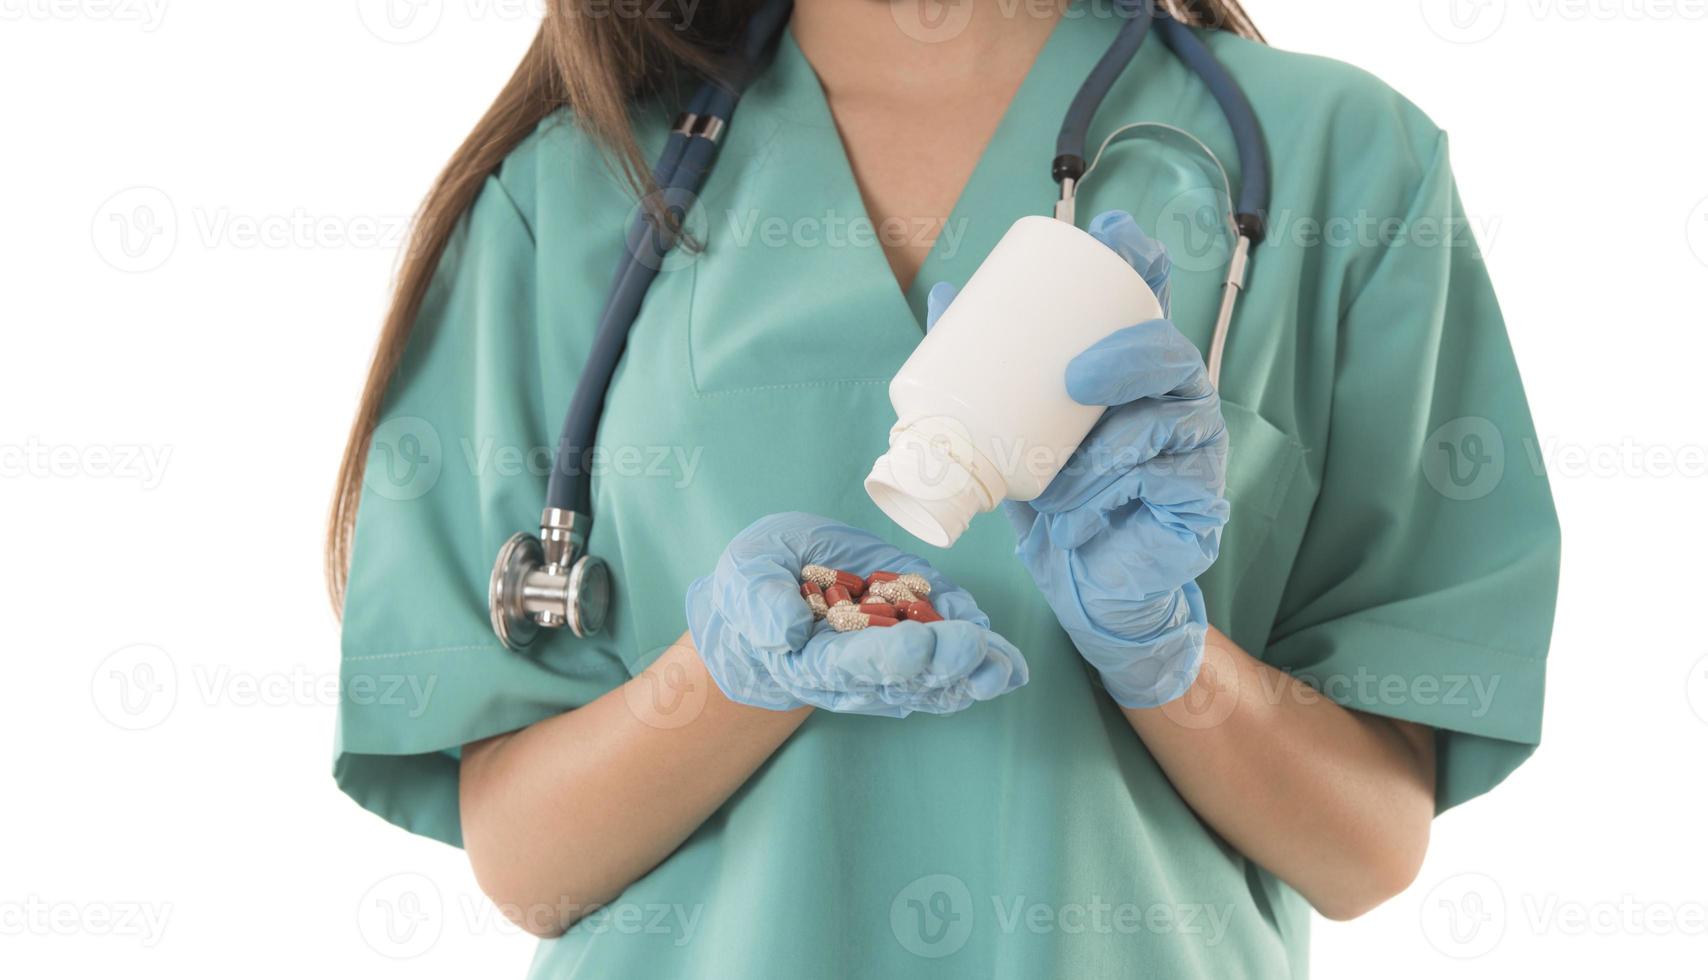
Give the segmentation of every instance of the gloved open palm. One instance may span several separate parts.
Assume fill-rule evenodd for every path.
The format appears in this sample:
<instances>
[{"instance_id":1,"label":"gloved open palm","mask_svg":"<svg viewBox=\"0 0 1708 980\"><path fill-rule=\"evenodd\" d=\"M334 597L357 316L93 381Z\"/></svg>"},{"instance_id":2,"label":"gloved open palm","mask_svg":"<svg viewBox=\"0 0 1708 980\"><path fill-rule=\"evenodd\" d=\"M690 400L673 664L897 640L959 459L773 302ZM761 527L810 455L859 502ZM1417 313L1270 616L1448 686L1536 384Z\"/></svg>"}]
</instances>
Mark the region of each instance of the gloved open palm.
<instances>
[{"instance_id":1,"label":"gloved open palm","mask_svg":"<svg viewBox=\"0 0 1708 980\"><path fill-rule=\"evenodd\" d=\"M1080 404L1110 406L1063 469L1037 499L1003 505L1018 534L1017 553L1079 651L1100 674L1112 698L1125 707L1155 707L1182 695L1195 678L1201 662L1207 621L1201 593L1193 580L1213 564L1229 509L1224 497L1227 436L1216 392L1197 349L1167 320L1154 320L1117 331L1071 360L1065 378L1068 393ZM1168 310L1169 261L1161 245L1144 234L1128 214L1108 211L1092 221L1089 231L1135 266ZM947 305L954 292L940 285L931 295L931 319Z\"/></svg>"},{"instance_id":2,"label":"gloved open palm","mask_svg":"<svg viewBox=\"0 0 1708 980\"><path fill-rule=\"evenodd\" d=\"M803 513L782 513L760 519L731 540L712 574L692 582L687 594L687 617L693 640L714 681L731 700L777 711L810 705L836 712L901 717L913 712L951 713L1018 688L1029 678L1024 656L1005 639L989 629L989 621L966 591L950 584L922 558L907 554L871 534L825 518ZM930 601L945 620L931 623L910 622L840 634L814 617L799 591L801 568L813 563L865 575L877 570L920 573L932 584Z\"/></svg>"}]
</instances>

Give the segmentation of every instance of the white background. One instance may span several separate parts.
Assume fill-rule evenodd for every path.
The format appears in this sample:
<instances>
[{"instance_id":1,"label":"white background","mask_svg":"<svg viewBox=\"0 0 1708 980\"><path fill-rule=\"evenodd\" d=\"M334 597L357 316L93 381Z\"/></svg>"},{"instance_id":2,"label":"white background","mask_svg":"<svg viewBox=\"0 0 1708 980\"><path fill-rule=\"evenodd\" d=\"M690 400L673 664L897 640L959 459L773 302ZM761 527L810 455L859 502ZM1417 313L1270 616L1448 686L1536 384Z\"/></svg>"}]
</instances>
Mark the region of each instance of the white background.
<instances>
[{"instance_id":1,"label":"white background","mask_svg":"<svg viewBox=\"0 0 1708 980\"><path fill-rule=\"evenodd\" d=\"M0 463L6 798L0 847L0 970L8 975L521 976L533 947L484 903L459 852L396 832L340 796L329 779L337 645L319 574L324 506L408 214L524 50L537 17L529 2L424 0L405 28L387 27L381 0L272 5L208 0L0 0ZM1462 195L1483 236L1541 433L1540 447L1507 447L1507 466L1547 461L1565 531L1566 553L1542 751L1495 794L1443 817L1420 881L1401 897L1351 925L1320 924L1312 940L1317 977L1700 976L1708 957L1707 641L1700 630L1708 546L1708 322L1708 146L1697 105L1708 84L1708 2L1684 0L1253 0L1252 13L1275 45L1346 59L1381 74L1451 131ZM416 916L414 933L386 933L384 904Z\"/></svg>"}]
</instances>

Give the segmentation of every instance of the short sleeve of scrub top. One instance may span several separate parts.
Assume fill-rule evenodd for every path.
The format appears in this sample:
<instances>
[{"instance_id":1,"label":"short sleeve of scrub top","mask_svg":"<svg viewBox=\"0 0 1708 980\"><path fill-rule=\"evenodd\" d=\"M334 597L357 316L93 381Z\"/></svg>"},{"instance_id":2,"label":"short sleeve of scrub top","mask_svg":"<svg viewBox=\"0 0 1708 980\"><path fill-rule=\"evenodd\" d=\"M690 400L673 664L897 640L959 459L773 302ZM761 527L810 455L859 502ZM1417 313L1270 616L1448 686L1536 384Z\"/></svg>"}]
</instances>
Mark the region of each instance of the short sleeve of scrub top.
<instances>
[{"instance_id":1,"label":"short sleeve of scrub top","mask_svg":"<svg viewBox=\"0 0 1708 980\"><path fill-rule=\"evenodd\" d=\"M1356 286L1342 296L1339 352L1316 504L1287 584L1265 658L1348 707L1431 726L1437 732L1437 809L1444 810L1492 788L1532 752L1540 734L1544 663L1555 602L1560 539L1546 478L1532 461L1537 441L1488 274L1449 170L1447 138L1417 148L1422 173L1397 222L1371 224L1379 244L1354 261Z\"/></svg>"},{"instance_id":2,"label":"short sleeve of scrub top","mask_svg":"<svg viewBox=\"0 0 1708 980\"><path fill-rule=\"evenodd\" d=\"M494 639L486 608L487 577L498 546L515 531L537 525L544 477L550 466L546 402L556 411L562 391L544 392L540 364L547 351L565 365L579 364L588 330L569 332L554 344L540 341L541 304L554 298L539 282L530 198L493 175L453 234L421 307L402 363L391 380L368 458L346 593L336 778L362 805L410 831L458 844L457 756L465 743L519 728L587 702L630 676L609 643L577 642L573 655L549 642L537 657L512 654ZM553 280L590 293L596 275L590 258L584 281L572 264L558 271ZM526 157L513 160L504 175L526 188ZM570 141L556 158L564 167L576 164L579 141Z\"/></svg>"},{"instance_id":3,"label":"short sleeve of scrub top","mask_svg":"<svg viewBox=\"0 0 1708 980\"><path fill-rule=\"evenodd\" d=\"M1223 841L1185 803L1080 658L1013 554L1014 533L999 513L980 516L951 550L924 549L873 507L860 486L894 419L886 384L917 344L931 284L965 281L1014 219L1050 210L1049 163L1061 113L1119 25L1078 3L1055 29L946 219L872 225L813 68L788 36L742 100L689 226L706 247L672 256L649 294L611 388L598 437L591 550L611 563L617 596L606 633L586 640L553 633L528 657L504 651L491 636L484 599L492 557L509 534L537 525L551 447L619 253L632 201L570 119L557 115L512 153L452 237L385 402L360 505L346 607L337 780L361 805L414 832L458 844L456 769L459 746L582 705L631 678L682 632L682 593L742 527L771 512L808 509L869 530L927 558L977 599L1032 666L1027 687L953 716L879 719L815 712L731 799L660 865L536 954L534 977L1304 977L1310 909L1297 893ZM1444 135L1414 107L1362 71L1217 33L1203 36L1253 100L1276 164L1271 236L1257 252L1222 374L1232 513L1218 561L1200 580L1211 622L1246 650L1357 709L1424 723L1438 731L1442 808L1488 790L1536 745L1559 540L1545 479L1524 454L1533 430L1492 290L1454 194ZM1080 214L1124 208L1170 249L1175 323L1207 349L1227 249L1213 214L1219 186L1197 149L1163 139L1120 144L1081 191ZM1091 126L1094 142L1132 120L1158 120L1193 133L1238 174L1234 147L1213 96L1153 37L1123 74ZM936 237L916 282L899 289L878 242L896 234ZM646 112L642 145L660 145L665 116Z\"/></svg>"}]
</instances>

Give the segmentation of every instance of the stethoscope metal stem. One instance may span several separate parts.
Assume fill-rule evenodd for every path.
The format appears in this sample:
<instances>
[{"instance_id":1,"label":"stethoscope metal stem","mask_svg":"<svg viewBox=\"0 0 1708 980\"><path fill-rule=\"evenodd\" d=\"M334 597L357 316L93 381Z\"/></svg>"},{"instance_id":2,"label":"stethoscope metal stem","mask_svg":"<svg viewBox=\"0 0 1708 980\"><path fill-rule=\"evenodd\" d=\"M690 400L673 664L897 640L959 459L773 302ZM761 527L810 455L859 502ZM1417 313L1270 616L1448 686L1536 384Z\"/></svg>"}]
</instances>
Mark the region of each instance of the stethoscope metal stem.
<instances>
[{"instance_id":1,"label":"stethoscope metal stem","mask_svg":"<svg viewBox=\"0 0 1708 980\"><path fill-rule=\"evenodd\" d=\"M1208 372L1211 383L1219 387L1220 374L1227 340L1238 299L1243 291L1252 242L1250 238L1240 234L1237 239L1228 266L1218 313L1212 335L1208 356Z\"/></svg>"},{"instance_id":2,"label":"stethoscope metal stem","mask_svg":"<svg viewBox=\"0 0 1708 980\"><path fill-rule=\"evenodd\" d=\"M1075 196L1077 184L1077 179L1070 177L1064 177L1060 183L1060 195L1054 209L1054 217L1071 225L1075 223Z\"/></svg>"}]
</instances>

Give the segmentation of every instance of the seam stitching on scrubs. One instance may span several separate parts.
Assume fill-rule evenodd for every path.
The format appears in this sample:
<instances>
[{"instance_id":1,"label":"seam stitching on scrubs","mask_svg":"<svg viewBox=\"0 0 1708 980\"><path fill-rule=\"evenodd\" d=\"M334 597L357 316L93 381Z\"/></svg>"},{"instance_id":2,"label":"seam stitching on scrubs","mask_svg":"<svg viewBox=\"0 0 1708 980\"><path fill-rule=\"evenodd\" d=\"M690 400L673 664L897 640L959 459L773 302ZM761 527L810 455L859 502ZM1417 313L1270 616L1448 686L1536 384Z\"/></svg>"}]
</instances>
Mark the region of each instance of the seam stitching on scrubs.
<instances>
[{"instance_id":1,"label":"seam stitching on scrubs","mask_svg":"<svg viewBox=\"0 0 1708 980\"><path fill-rule=\"evenodd\" d=\"M1280 427L1269 421L1252 407L1223 397L1222 405L1235 407L1281 438L1283 445L1290 450L1286 465L1270 479L1262 509L1258 514L1264 527L1263 532L1253 540L1245 561L1233 571L1229 585L1232 594L1238 595L1245 578L1255 566L1273 537L1279 509L1296 478L1309 451L1307 447ZM1232 434L1230 430L1230 461L1232 457Z\"/></svg>"},{"instance_id":2,"label":"seam stitching on scrubs","mask_svg":"<svg viewBox=\"0 0 1708 980\"><path fill-rule=\"evenodd\" d=\"M1221 398L1223 406L1230 405L1241 410L1281 439L1284 446L1294 451L1289 454L1289 464L1283 473L1279 473L1272 479L1265 495L1264 515L1272 520L1278 516L1278 512L1298 468L1311 451L1307 446L1279 426L1271 422L1255 409L1243 403ZM1230 455L1231 451L1231 435L1230 431Z\"/></svg>"},{"instance_id":3,"label":"seam stitching on scrubs","mask_svg":"<svg viewBox=\"0 0 1708 980\"><path fill-rule=\"evenodd\" d=\"M511 210L527 234L531 245L537 247L538 243L533 227L511 193L496 172L489 176L490 183L497 188L500 195L509 206Z\"/></svg>"},{"instance_id":4,"label":"seam stitching on scrubs","mask_svg":"<svg viewBox=\"0 0 1708 980\"><path fill-rule=\"evenodd\" d=\"M431 654L473 652L481 651L496 652L503 649L495 645L481 644L466 645L431 648L376 654L369 654L343 657L344 662L354 662L397 659Z\"/></svg>"},{"instance_id":5,"label":"seam stitching on scrubs","mask_svg":"<svg viewBox=\"0 0 1708 980\"><path fill-rule=\"evenodd\" d=\"M1366 610L1360 610L1294 632L1270 642L1267 648L1272 649L1291 640L1327 626L1349 626L1357 628L1378 628L1399 632L1461 647L1474 652L1490 654L1534 666L1546 666L1546 656L1531 656L1452 636L1388 622Z\"/></svg>"},{"instance_id":6,"label":"seam stitching on scrubs","mask_svg":"<svg viewBox=\"0 0 1708 980\"><path fill-rule=\"evenodd\" d=\"M1403 217L1407 228L1415 227L1419 210L1423 203L1430 176L1448 164L1447 133L1443 130L1438 130L1433 154L1427 166L1422 169L1407 200ZM1378 278L1390 258L1400 251L1399 247L1390 244L1383 248L1374 265L1354 296L1339 310L1337 327L1344 340L1345 325L1355 308ZM1447 179L1452 182L1450 172Z\"/></svg>"},{"instance_id":7,"label":"seam stitching on scrubs","mask_svg":"<svg viewBox=\"0 0 1708 980\"><path fill-rule=\"evenodd\" d=\"M1238 594L1245 578L1255 566L1274 535L1280 504L1296 479L1304 461L1305 448L1292 440L1288 440L1293 452L1288 453L1288 463L1284 468L1284 474L1277 474L1269 490L1269 504L1261 515L1265 530L1254 542L1245 562L1234 574L1231 585L1234 595Z\"/></svg>"},{"instance_id":8,"label":"seam stitching on scrubs","mask_svg":"<svg viewBox=\"0 0 1708 980\"><path fill-rule=\"evenodd\" d=\"M697 398L704 394L698 381L694 350L695 304L697 300L699 265L697 261L691 265L685 319L687 337L686 341L688 374L692 391ZM711 248L709 236L705 247Z\"/></svg>"},{"instance_id":9,"label":"seam stitching on scrubs","mask_svg":"<svg viewBox=\"0 0 1708 980\"><path fill-rule=\"evenodd\" d=\"M738 172L732 183L730 194L735 197L749 174L763 172L766 159L772 154L777 134L783 130L783 122L766 119L772 125L763 135L747 127L762 122L757 120L753 123L731 129L734 134L752 133L754 160L750 171ZM697 257L690 267L690 277L685 319L688 375L692 392L697 398L710 394L699 383L694 353L695 323L695 305L697 301L700 264ZM699 196L703 205L713 193L713 183L725 168L714 168ZM762 85L783 55L782 46L755 82ZM734 135L725 149L726 154L744 136ZM779 45L789 43L789 33L785 29ZM712 246L709 234L706 243L708 251Z\"/></svg>"},{"instance_id":10,"label":"seam stitching on scrubs","mask_svg":"<svg viewBox=\"0 0 1708 980\"><path fill-rule=\"evenodd\" d=\"M1535 657L1440 633L1428 631L1388 622L1378 616L1367 614L1359 625L1370 627L1379 627L1439 641L1447 642L1480 652L1487 653L1533 665L1542 665L1546 663L1546 656Z\"/></svg>"}]
</instances>

